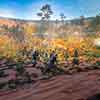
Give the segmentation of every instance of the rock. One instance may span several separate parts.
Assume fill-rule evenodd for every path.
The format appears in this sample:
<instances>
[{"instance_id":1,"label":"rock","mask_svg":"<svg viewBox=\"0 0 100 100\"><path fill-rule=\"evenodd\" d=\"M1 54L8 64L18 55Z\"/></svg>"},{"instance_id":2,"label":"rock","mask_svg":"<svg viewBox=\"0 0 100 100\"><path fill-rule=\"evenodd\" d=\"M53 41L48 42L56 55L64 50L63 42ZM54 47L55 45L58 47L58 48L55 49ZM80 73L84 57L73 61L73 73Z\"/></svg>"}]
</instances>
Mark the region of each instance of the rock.
<instances>
[{"instance_id":1,"label":"rock","mask_svg":"<svg viewBox=\"0 0 100 100\"><path fill-rule=\"evenodd\" d=\"M25 67L33 67L33 64L27 64L29 65L25 65Z\"/></svg>"},{"instance_id":2,"label":"rock","mask_svg":"<svg viewBox=\"0 0 100 100\"><path fill-rule=\"evenodd\" d=\"M87 100L100 100L100 93L96 94L87 98Z\"/></svg>"},{"instance_id":3,"label":"rock","mask_svg":"<svg viewBox=\"0 0 100 100\"><path fill-rule=\"evenodd\" d=\"M46 80L51 78L52 77L48 75L44 75L38 78L40 80Z\"/></svg>"},{"instance_id":4,"label":"rock","mask_svg":"<svg viewBox=\"0 0 100 100\"><path fill-rule=\"evenodd\" d=\"M7 59L4 59L0 61L1 66L2 64L6 64L7 63Z\"/></svg>"}]
</instances>

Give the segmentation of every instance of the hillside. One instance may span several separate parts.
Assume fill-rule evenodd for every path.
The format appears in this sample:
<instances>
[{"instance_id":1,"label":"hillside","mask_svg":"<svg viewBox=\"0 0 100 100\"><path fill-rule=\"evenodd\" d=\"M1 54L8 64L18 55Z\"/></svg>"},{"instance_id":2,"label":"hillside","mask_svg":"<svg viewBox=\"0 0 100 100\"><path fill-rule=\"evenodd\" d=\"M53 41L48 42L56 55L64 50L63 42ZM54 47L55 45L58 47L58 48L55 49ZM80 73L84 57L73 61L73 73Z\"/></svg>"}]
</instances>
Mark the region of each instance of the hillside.
<instances>
[{"instance_id":1,"label":"hillside","mask_svg":"<svg viewBox=\"0 0 100 100\"><path fill-rule=\"evenodd\" d=\"M25 23L30 22L39 23L41 21L37 20L30 20L18 19L10 18L0 17L0 24L4 24L8 25L12 24L10 25L15 25L17 21L18 22L27 22ZM66 21L66 22L70 22L75 23L76 22L77 24L80 20L78 17L77 19L67 20ZM88 17L84 19L87 21L92 20L96 17ZM52 20L49 22L56 23L56 20ZM61 22L61 20L58 20L58 22Z\"/></svg>"}]
</instances>

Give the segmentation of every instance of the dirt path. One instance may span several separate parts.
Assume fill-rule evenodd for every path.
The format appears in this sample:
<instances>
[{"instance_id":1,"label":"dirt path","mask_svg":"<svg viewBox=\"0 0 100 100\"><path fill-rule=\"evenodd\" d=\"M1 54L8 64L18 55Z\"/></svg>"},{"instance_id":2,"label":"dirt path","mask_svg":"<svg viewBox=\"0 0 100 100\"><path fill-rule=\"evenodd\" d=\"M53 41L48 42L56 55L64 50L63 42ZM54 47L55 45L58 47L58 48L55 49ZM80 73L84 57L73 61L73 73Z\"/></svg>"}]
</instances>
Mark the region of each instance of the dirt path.
<instances>
[{"instance_id":1,"label":"dirt path","mask_svg":"<svg viewBox=\"0 0 100 100\"><path fill-rule=\"evenodd\" d=\"M19 89L15 92L12 92L12 93L0 96L0 100L85 100L87 97L92 95L96 93L100 93L100 70L95 70L93 71L94 70L87 72L83 72L72 75L63 75L54 77L48 80L41 80L36 83L35 84L30 86L29 88L25 89Z\"/></svg>"}]
</instances>

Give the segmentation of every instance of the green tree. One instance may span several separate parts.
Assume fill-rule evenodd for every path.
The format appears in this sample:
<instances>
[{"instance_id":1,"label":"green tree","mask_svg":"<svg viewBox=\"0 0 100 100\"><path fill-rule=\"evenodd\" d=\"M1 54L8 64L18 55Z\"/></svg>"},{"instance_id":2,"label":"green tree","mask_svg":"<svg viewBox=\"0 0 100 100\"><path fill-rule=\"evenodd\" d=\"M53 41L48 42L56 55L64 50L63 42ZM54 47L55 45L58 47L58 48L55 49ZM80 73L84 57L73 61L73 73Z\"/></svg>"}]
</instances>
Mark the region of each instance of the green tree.
<instances>
[{"instance_id":1,"label":"green tree","mask_svg":"<svg viewBox=\"0 0 100 100\"><path fill-rule=\"evenodd\" d=\"M53 12L50 5L49 4L45 4L47 5L41 6L43 7L39 10L42 11L36 14L41 17L42 20L47 20L47 22L50 18L50 17L53 13Z\"/></svg>"},{"instance_id":2,"label":"green tree","mask_svg":"<svg viewBox=\"0 0 100 100\"><path fill-rule=\"evenodd\" d=\"M80 25L82 25L83 27L85 19L84 16L80 16Z\"/></svg>"},{"instance_id":3,"label":"green tree","mask_svg":"<svg viewBox=\"0 0 100 100\"><path fill-rule=\"evenodd\" d=\"M100 31L100 14L96 15L96 17L92 19L90 26L91 29L96 32L99 31Z\"/></svg>"},{"instance_id":4,"label":"green tree","mask_svg":"<svg viewBox=\"0 0 100 100\"><path fill-rule=\"evenodd\" d=\"M65 60L68 61L69 55L67 50L65 53Z\"/></svg>"},{"instance_id":5,"label":"green tree","mask_svg":"<svg viewBox=\"0 0 100 100\"><path fill-rule=\"evenodd\" d=\"M11 26L13 27L9 28L9 31L12 35L14 39L18 42L24 42L24 33L22 32L24 32L22 27L19 25L15 26Z\"/></svg>"},{"instance_id":6,"label":"green tree","mask_svg":"<svg viewBox=\"0 0 100 100\"><path fill-rule=\"evenodd\" d=\"M66 18L67 17L63 14L65 13L61 13L60 15L62 24L63 26Z\"/></svg>"},{"instance_id":7,"label":"green tree","mask_svg":"<svg viewBox=\"0 0 100 100\"><path fill-rule=\"evenodd\" d=\"M65 25L66 27L65 22L66 17L63 12L62 14L61 12L60 16L61 20L61 24L62 24L60 28L61 28L62 31L61 32L60 37L65 38L66 32L65 33L66 28Z\"/></svg>"},{"instance_id":8,"label":"green tree","mask_svg":"<svg viewBox=\"0 0 100 100\"><path fill-rule=\"evenodd\" d=\"M49 20L51 16L53 13L53 12L50 5L48 4L46 4L41 7L43 8L41 8L39 13L37 13L37 16L41 17L41 19L40 32L41 36L43 32L42 32L44 24L44 22L48 22L46 23L49 24ZM46 26L47 26L47 25L46 24Z\"/></svg>"}]
</instances>

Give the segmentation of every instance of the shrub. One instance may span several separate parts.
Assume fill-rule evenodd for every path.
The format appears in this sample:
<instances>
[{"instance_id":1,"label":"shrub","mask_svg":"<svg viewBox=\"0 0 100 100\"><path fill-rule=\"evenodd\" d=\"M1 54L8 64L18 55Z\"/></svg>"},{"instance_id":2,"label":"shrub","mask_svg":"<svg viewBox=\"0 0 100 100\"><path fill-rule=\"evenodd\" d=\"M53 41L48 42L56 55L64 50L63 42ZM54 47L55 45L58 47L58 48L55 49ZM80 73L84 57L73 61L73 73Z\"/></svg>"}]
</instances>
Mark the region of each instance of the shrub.
<instances>
[{"instance_id":1,"label":"shrub","mask_svg":"<svg viewBox=\"0 0 100 100\"><path fill-rule=\"evenodd\" d=\"M4 89L2 88L7 84L5 83L0 83L0 89Z\"/></svg>"},{"instance_id":2,"label":"shrub","mask_svg":"<svg viewBox=\"0 0 100 100\"><path fill-rule=\"evenodd\" d=\"M23 74L25 71L24 66L23 68L23 64L24 63L20 62L19 63L18 62L16 66L16 70L19 74Z\"/></svg>"},{"instance_id":3,"label":"shrub","mask_svg":"<svg viewBox=\"0 0 100 100\"><path fill-rule=\"evenodd\" d=\"M4 72L3 70L0 70L0 77L3 77L5 73Z\"/></svg>"},{"instance_id":4,"label":"shrub","mask_svg":"<svg viewBox=\"0 0 100 100\"><path fill-rule=\"evenodd\" d=\"M15 89L16 87L15 81L13 80L9 80L8 83L8 87L11 89Z\"/></svg>"},{"instance_id":5,"label":"shrub","mask_svg":"<svg viewBox=\"0 0 100 100\"><path fill-rule=\"evenodd\" d=\"M25 76L27 80L26 79L27 83L31 83L32 82L31 75L27 72L26 71Z\"/></svg>"},{"instance_id":6,"label":"shrub","mask_svg":"<svg viewBox=\"0 0 100 100\"><path fill-rule=\"evenodd\" d=\"M100 66L100 61L96 61L96 65L99 66Z\"/></svg>"},{"instance_id":7,"label":"shrub","mask_svg":"<svg viewBox=\"0 0 100 100\"><path fill-rule=\"evenodd\" d=\"M68 60L69 57L68 52L68 50L65 54L65 60Z\"/></svg>"}]
</instances>

